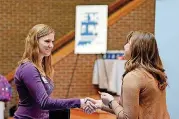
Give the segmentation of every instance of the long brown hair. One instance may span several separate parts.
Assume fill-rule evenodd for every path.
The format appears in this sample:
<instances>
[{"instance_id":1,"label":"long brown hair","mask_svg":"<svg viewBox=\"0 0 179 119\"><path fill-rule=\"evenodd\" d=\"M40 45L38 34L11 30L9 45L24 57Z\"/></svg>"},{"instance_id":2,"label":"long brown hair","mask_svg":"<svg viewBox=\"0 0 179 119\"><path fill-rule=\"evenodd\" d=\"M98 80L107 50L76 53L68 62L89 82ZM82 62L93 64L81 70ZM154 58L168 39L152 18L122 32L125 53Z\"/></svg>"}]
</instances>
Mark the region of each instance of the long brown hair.
<instances>
[{"instance_id":1,"label":"long brown hair","mask_svg":"<svg viewBox=\"0 0 179 119\"><path fill-rule=\"evenodd\" d=\"M21 61L18 63L20 64L24 63L28 61L32 62L37 69L38 69L41 74L41 75L49 77L51 80L53 73L53 69L51 59L51 55L49 56L44 57L42 60L42 62L39 61L39 41L38 41L40 38L50 34L51 33L55 33L53 29L51 27L44 24L38 24L34 26L29 32L25 40L25 50L22 57Z\"/></svg>"},{"instance_id":2,"label":"long brown hair","mask_svg":"<svg viewBox=\"0 0 179 119\"><path fill-rule=\"evenodd\" d=\"M148 32L136 31L131 31L127 36L127 40L128 42L131 41L130 49L131 53L131 55L130 59L126 62L125 67L125 72L123 75L123 77L129 72L137 68L142 68L149 72L149 73L153 75L154 79L155 77L157 81L158 79L158 86L160 90L164 90L168 84L167 83L167 78L164 72L165 71L163 67L163 66L159 53L156 40L153 34Z\"/></svg>"}]
</instances>

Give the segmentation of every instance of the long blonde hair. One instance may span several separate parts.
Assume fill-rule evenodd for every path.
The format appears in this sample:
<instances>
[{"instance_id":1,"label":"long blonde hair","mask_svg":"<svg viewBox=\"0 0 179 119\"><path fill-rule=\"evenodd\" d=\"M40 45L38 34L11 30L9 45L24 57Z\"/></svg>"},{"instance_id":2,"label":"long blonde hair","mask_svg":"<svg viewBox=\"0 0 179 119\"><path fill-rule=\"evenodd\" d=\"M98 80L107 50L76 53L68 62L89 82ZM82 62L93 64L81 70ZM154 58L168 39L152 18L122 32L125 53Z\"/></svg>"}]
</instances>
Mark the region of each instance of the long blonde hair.
<instances>
[{"instance_id":1,"label":"long blonde hair","mask_svg":"<svg viewBox=\"0 0 179 119\"><path fill-rule=\"evenodd\" d=\"M160 90L164 90L168 84L167 83L167 78L165 73L163 72L165 71L163 67L163 66L159 53L156 40L153 34L148 32L137 31L133 31L128 34L127 39L128 42L131 41L130 50L131 51L131 55L130 59L126 62L125 66L125 70L126 70L123 76L123 77L129 72L135 69L140 67L146 70L147 71L155 77L158 82L158 86Z\"/></svg>"},{"instance_id":2,"label":"long blonde hair","mask_svg":"<svg viewBox=\"0 0 179 119\"><path fill-rule=\"evenodd\" d=\"M29 32L25 40L25 50L22 57L21 61L18 63L20 64L24 63L28 61L32 62L37 69L38 69L41 74L41 75L46 76L51 79L52 79L53 73L53 69L51 61L51 55L49 56L44 57L42 60L42 62L39 61L39 41L38 41L40 38L50 34L51 33L55 33L53 29L51 27L44 24L38 24L34 26Z\"/></svg>"}]
</instances>

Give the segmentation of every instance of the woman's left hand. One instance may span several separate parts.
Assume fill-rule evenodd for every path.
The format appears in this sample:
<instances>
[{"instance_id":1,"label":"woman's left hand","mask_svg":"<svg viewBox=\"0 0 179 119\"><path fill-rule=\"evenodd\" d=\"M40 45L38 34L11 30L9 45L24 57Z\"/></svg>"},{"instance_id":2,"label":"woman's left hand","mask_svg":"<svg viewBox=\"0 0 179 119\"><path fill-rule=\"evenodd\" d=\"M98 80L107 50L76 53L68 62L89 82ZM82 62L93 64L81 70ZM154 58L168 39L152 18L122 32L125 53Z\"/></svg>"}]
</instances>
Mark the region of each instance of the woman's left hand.
<instances>
[{"instance_id":1,"label":"woman's left hand","mask_svg":"<svg viewBox=\"0 0 179 119\"><path fill-rule=\"evenodd\" d=\"M109 102L115 99L114 98L112 95L111 95L107 93L102 93L104 92L100 93L102 101L104 105L108 106Z\"/></svg>"}]
</instances>

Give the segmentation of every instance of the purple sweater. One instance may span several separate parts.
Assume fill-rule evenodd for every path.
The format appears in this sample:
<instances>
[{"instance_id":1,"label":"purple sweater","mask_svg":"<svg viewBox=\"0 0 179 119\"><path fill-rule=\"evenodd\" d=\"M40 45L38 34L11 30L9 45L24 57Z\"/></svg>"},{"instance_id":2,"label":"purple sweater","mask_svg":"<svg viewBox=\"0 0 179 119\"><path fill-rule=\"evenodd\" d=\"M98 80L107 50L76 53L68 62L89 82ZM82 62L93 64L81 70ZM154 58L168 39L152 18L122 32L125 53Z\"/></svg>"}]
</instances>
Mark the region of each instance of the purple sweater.
<instances>
[{"instance_id":1,"label":"purple sweater","mask_svg":"<svg viewBox=\"0 0 179 119\"><path fill-rule=\"evenodd\" d=\"M54 86L53 85L52 81L48 79L45 77L41 77L40 73L39 72L33 65L31 62L26 62L18 67L15 74L15 85L16 85L19 96L19 102L17 111L15 113L14 119L48 119L49 117L49 110L67 109L72 108L80 107L80 99L54 99L49 96L52 92Z\"/></svg>"}]
</instances>

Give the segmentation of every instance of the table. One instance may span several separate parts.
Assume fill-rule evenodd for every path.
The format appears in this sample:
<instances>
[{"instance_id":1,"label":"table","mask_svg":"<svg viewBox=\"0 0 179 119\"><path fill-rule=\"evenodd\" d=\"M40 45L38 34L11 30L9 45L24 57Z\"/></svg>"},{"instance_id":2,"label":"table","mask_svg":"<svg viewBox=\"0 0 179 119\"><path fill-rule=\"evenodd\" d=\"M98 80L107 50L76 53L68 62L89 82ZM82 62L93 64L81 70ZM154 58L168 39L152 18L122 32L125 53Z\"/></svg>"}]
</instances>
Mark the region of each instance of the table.
<instances>
[{"instance_id":1,"label":"table","mask_svg":"<svg viewBox=\"0 0 179 119\"><path fill-rule=\"evenodd\" d=\"M123 74L125 70L124 71L124 67L126 60L116 60L112 59L114 60L108 59L97 59L95 62L94 66L93 75L92 84L97 85L99 85L99 88L102 89L106 89L111 92L116 93L118 95L122 94L121 93L122 77Z\"/></svg>"}]
</instances>

